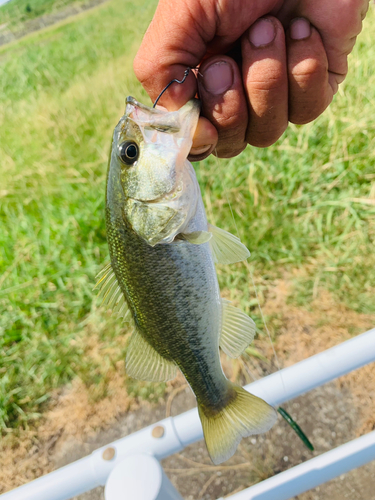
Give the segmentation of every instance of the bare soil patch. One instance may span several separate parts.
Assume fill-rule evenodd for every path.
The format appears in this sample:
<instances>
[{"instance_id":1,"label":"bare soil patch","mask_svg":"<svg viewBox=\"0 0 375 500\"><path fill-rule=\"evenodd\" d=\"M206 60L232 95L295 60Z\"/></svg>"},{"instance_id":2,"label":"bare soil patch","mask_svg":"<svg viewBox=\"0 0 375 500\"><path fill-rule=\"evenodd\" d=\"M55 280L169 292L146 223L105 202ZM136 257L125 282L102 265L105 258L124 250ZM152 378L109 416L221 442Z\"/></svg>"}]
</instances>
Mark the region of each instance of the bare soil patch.
<instances>
[{"instance_id":1,"label":"bare soil patch","mask_svg":"<svg viewBox=\"0 0 375 500\"><path fill-rule=\"evenodd\" d=\"M375 368L372 364L284 405L303 428L315 446L315 452L309 452L281 418L268 434L244 440L235 456L220 467L212 467L203 443L198 443L162 462L170 478L187 500L199 499L212 500L248 486L339 445L375 428L374 406L375 398ZM5 436L1 444L0 492L4 492L86 455L97 448L159 420L169 413L178 414L194 406L194 397L184 385L184 378L180 375L168 385L166 397L155 404L141 401L127 394L124 388L125 378L123 363L117 363L108 379L108 396L97 401L92 401L92 395L83 382L78 380L56 395L56 400L37 429L23 431L18 435ZM287 303L292 280L276 281L270 289L263 310L270 318L271 331L277 332L275 346L282 365L287 366L339 343L374 326L375 319L373 315L358 314L335 302L327 292L322 291L306 310ZM375 464L370 464L318 488L299 496L299 500L339 500L343 498L372 500L375 486ZM271 347L266 337L255 340L255 346L270 362L250 357L234 362L223 356L224 369L231 378L246 382L275 370ZM102 488L80 496L80 500L98 500L104 498ZM95 339L91 348L95 352Z\"/></svg>"}]
</instances>

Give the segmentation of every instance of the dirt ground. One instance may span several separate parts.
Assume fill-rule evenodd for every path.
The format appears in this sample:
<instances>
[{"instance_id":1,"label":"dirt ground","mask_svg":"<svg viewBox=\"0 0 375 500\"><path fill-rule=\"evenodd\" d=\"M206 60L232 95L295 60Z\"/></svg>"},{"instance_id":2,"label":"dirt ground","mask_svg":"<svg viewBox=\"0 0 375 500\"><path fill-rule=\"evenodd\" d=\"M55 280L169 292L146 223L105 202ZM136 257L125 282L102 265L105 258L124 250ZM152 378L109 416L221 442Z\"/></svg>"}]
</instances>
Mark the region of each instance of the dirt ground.
<instances>
[{"instance_id":1,"label":"dirt ground","mask_svg":"<svg viewBox=\"0 0 375 500\"><path fill-rule=\"evenodd\" d=\"M271 431L264 435L243 440L235 456L222 466L214 467L210 462L203 442L192 445L182 452L164 460L163 468L186 500L213 500L244 488L375 429L375 365L372 364L284 405L307 434L315 447L315 452L310 452L281 418ZM91 402L84 384L78 380L59 394L56 403L45 415L43 422L37 429L25 431L17 443L8 436L1 442L0 493L80 458L97 448L164 418L168 414L176 415L195 406L194 398L180 376L169 384L166 398L156 404L141 403L128 396L124 388L124 376L121 367L112 379L108 397L95 403ZM328 293L321 293L308 310L288 305L289 280L281 280L273 284L263 310L277 330L275 346L281 365L287 366L348 339L355 333L363 332L375 326L375 316L357 314L334 302ZM375 485L375 463L371 463L299 496L297 500L336 500L349 499L373 500ZM239 379L245 383L275 370L274 363L248 357L236 362L223 358L224 370L233 379ZM255 341L255 346L268 360L272 360L272 349L268 340L262 338ZM104 496L102 487L80 496L75 500L102 500Z\"/></svg>"}]
</instances>

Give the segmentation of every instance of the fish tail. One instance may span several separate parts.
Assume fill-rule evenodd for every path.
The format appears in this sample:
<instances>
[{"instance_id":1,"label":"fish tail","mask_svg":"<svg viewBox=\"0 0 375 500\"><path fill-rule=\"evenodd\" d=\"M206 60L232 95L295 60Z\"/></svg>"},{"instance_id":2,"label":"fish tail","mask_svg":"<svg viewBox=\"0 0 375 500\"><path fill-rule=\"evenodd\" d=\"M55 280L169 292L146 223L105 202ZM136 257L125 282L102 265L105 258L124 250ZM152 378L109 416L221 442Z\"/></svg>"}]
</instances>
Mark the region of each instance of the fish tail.
<instances>
[{"instance_id":1,"label":"fish tail","mask_svg":"<svg viewBox=\"0 0 375 500\"><path fill-rule=\"evenodd\" d=\"M261 399L249 393L241 387L230 383L231 398L227 405L218 412L214 413L210 412L205 412L204 406L198 404L198 410L201 421L207 448L212 461L216 465L217 465L229 459L234 454L241 439L250 435L263 433L269 430L277 420L277 414L274 408Z\"/></svg>"}]
</instances>

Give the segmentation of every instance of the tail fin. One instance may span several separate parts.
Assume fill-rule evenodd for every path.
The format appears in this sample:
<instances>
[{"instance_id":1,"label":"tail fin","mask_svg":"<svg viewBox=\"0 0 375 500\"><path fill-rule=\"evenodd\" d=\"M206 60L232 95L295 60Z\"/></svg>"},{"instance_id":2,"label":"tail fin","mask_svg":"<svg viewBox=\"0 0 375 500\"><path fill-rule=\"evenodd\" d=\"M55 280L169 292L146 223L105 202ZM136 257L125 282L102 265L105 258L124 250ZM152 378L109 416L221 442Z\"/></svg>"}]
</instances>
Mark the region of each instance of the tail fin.
<instances>
[{"instance_id":1,"label":"tail fin","mask_svg":"<svg viewBox=\"0 0 375 500\"><path fill-rule=\"evenodd\" d=\"M213 464L217 465L227 460L234 454L241 439L250 435L263 433L269 430L277 420L277 413L274 408L261 399L249 393L241 387L236 385L232 385L236 395L221 411L214 415L206 416L204 412L203 407L198 405L198 409L203 429L206 445Z\"/></svg>"}]
</instances>

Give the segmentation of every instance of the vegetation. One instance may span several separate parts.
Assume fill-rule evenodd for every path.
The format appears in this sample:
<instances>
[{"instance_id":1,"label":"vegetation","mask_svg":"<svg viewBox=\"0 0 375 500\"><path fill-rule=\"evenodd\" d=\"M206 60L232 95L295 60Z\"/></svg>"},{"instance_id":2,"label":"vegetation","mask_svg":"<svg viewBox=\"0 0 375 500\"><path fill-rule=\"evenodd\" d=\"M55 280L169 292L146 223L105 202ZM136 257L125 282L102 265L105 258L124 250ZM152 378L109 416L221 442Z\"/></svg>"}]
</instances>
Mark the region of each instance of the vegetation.
<instances>
[{"instance_id":1,"label":"vegetation","mask_svg":"<svg viewBox=\"0 0 375 500\"><path fill-rule=\"evenodd\" d=\"M123 112L125 97L130 94L145 103L150 103L132 74L132 61L157 1L113 0L60 25L32 35L0 50L0 247L0 427L5 430L34 421L53 390L78 375L89 384L99 385L105 379L108 368L124 357L126 344L123 340L126 329L97 308L92 290L96 274L108 260L104 220L104 192L107 155L112 130ZM372 105L375 99L375 55L372 49L372 25L375 20L371 12L350 61L350 74L329 110L313 124L302 127L291 126L275 146L263 150L250 148L233 160L218 160L212 157L196 166L209 218L213 223L238 234L253 252L250 263L261 292L267 293L267 282L286 272L294 273L295 291L290 299L306 305L324 287L356 311L374 313L375 253L375 120ZM221 285L259 321L247 268L239 265L219 269ZM95 334L104 346L100 357L92 357L87 347ZM154 386L143 384L140 391L133 383L131 390L148 398ZM20 0L13 0L10 5L23 5ZM234 212L234 223L228 201Z\"/></svg>"},{"instance_id":2,"label":"vegetation","mask_svg":"<svg viewBox=\"0 0 375 500\"><path fill-rule=\"evenodd\" d=\"M0 6L0 26L6 23L8 29L20 28L24 22L28 21L49 13L60 10L70 4L83 4L87 3L87 0L13 0Z\"/></svg>"}]
</instances>

